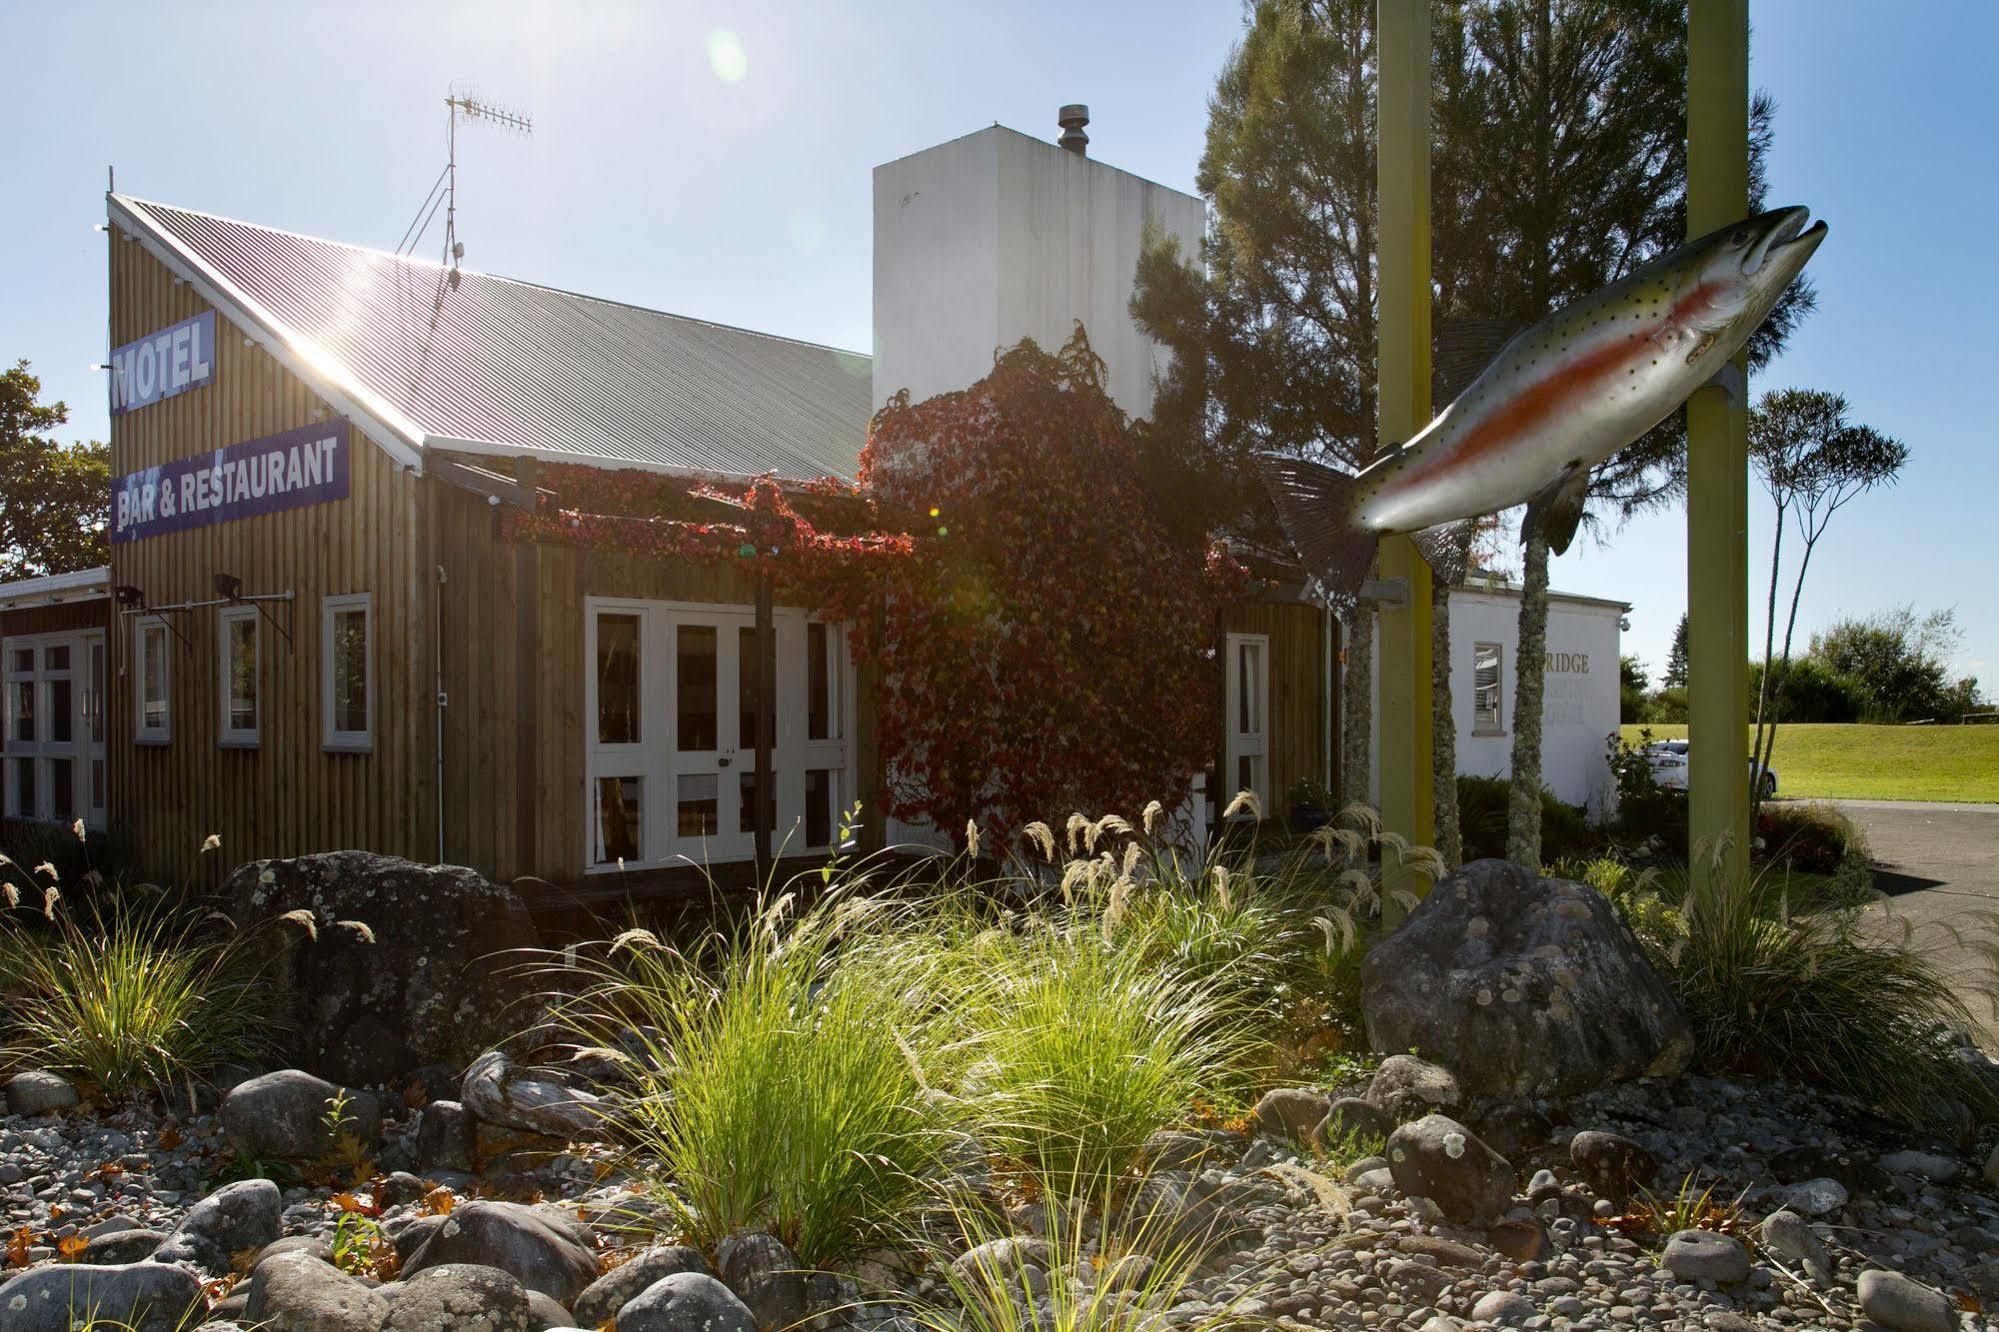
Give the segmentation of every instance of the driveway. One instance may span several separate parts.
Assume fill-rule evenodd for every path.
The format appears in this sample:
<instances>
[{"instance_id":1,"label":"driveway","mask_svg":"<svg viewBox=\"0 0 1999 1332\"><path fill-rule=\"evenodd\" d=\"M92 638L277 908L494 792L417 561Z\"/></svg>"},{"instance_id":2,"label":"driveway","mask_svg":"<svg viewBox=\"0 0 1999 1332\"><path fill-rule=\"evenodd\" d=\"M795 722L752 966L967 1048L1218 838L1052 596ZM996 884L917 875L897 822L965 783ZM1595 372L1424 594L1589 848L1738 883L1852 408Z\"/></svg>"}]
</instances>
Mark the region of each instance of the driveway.
<instances>
[{"instance_id":1,"label":"driveway","mask_svg":"<svg viewBox=\"0 0 1999 1332\"><path fill-rule=\"evenodd\" d=\"M1886 910L1917 925L1920 937L1947 959L1953 970L1972 976L1984 961L1970 945L1980 936L1999 944L1999 926L1985 917L1999 911L1999 804L1962 804L1891 801L1834 801L1865 831L1877 863L1876 886L1892 899ZM1987 1052L1999 1054L1999 1021L1989 1000L1967 994ZM1969 936L1962 943L1950 937L1948 926Z\"/></svg>"}]
</instances>

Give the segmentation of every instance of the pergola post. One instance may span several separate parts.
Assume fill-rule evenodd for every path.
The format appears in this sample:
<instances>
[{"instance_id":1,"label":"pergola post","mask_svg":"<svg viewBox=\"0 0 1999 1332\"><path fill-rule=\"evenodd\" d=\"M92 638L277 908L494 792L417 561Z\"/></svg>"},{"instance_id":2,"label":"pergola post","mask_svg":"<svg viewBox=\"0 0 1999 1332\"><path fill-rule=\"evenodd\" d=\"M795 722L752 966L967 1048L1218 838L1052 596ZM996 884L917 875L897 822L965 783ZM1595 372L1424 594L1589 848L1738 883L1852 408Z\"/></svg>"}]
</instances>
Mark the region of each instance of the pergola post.
<instances>
[{"instance_id":1,"label":"pergola post","mask_svg":"<svg viewBox=\"0 0 1999 1332\"><path fill-rule=\"evenodd\" d=\"M1397 445L1411 438L1430 421L1431 261L1429 212L1431 19L1429 0L1377 0L1378 413L1380 442ZM1381 543L1380 576L1404 583L1406 597L1380 610L1378 691L1380 802L1384 827L1420 846L1434 841L1431 681L1432 605L1430 570L1407 537L1395 537ZM1389 884L1421 891L1423 882L1409 882L1409 871L1384 863ZM1385 903L1385 922L1392 924L1398 913Z\"/></svg>"},{"instance_id":2,"label":"pergola post","mask_svg":"<svg viewBox=\"0 0 1999 1332\"><path fill-rule=\"evenodd\" d=\"M1740 398L1720 387L1703 387L1688 402L1687 538L1689 739L1689 801L1691 868L1697 884L1711 872L1732 876L1746 867L1749 841L1748 688L1747 520L1748 516L1747 380ZM1742 218L1748 211L1748 0L1690 0L1688 39L1688 235L1698 236ZM1736 366L1746 374L1746 358L1738 357Z\"/></svg>"}]
</instances>

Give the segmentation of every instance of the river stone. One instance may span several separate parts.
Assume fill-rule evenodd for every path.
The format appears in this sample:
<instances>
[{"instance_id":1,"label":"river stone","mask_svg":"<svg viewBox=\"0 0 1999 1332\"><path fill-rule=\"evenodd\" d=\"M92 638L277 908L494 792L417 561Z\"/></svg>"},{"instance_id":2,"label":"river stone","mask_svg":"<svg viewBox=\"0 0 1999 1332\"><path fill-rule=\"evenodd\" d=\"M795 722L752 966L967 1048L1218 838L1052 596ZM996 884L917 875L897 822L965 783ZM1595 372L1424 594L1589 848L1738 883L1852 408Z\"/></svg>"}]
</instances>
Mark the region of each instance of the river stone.
<instances>
[{"instance_id":1,"label":"river stone","mask_svg":"<svg viewBox=\"0 0 1999 1332\"><path fill-rule=\"evenodd\" d=\"M490 1200L462 1202L430 1232L405 1263L405 1277L433 1266L456 1264L495 1267L511 1275L527 1289L538 1290L567 1306L598 1277L594 1238L584 1224L554 1208Z\"/></svg>"},{"instance_id":2,"label":"river stone","mask_svg":"<svg viewBox=\"0 0 1999 1332\"><path fill-rule=\"evenodd\" d=\"M1766 1216L1759 1229L1764 1249L1794 1260L1820 1285L1829 1285L1833 1277L1826 1247L1803 1216L1792 1210L1781 1209Z\"/></svg>"},{"instance_id":3,"label":"river stone","mask_svg":"<svg viewBox=\"0 0 1999 1332\"><path fill-rule=\"evenodd\" d=\"M569 1303L576 1322L586 1327L595 1327L613 1318L625 1304L664 1277L685 1272L695 1272L712 1276L713 1272L704 1256L697 1249L682 1245L662 1245L649 1248L594 1281Z\"/></svg>"},{"instance_id":4,"label":"river stone","mask_svg":"<svg viewBox=\"0 0 1999 1332\"><path fill-rule=\"evenodd\" d=\"M1693 1229L1676 1232L1668 1241L1662 1257L1662 1264L1675 1275L1686 1281L1708 1280L1721 1284L1736 1284L1747 1280L1752 1262L1746 1248L1736 1239L1719 1233Z\"/></svg>"},{"instance_id":5,"label":"river stone","mask_svg":"<svg viewBox=\"0 0 1999 1332\"><path fill-rule=\"evenodd\" d=\"M446 1264L419 1271L398 1284L391 1308L381 1332L436 1332L442 1328L458 1332L530 1332L529 1295L512 1275L493 1267L465 1264Z\"/></svg>"},{"instance_id":6,"label":"river stone","mask_svg":"<svg viewBox=\"0 0 1999 1332\"><path fill-rule=\"evenodd\" d=\"M1848 1189L1837 1180L1829 1177L1822 1177L1801 1182L1780 1191L1785 1206L1809 1217L1824 1217L1836 1212L1848 1204L1850 1197Z\"/></svg>"},{"instance_id":7,"label":"river stone","mask_svg":"<svg viewBox=\"0 0 1999 1332\"><path fill-rule=\"evenodd\" d=\"M1388 1139L1389 1167L1395 1186L1408 1196L1430 1198L1451 1220L1461 1223L1491 1220L1507 1211L1512 1201L1514 1178L1512 1166L1462 1124L1441 1114L1432 1114L1398 1128Z\"/></svg>"},{"instance_id":8,"label":"river stone","mask_svg":"<svg viewBox=\"0 0 1999 1332\"><path fill-rule=\"evenodd\" d=\"M360 851L337 851L292 859L251 861L234 872L222 887L231 912L241 926L303 908L317 917L317 942L293 927L269 932L283 986L279 1028L286 1032L286 1056L301 1066L341 1082L400 1084L404 1076L430 1063L460 1068L511 1030L510 1006L532 994L534 979L498 955L538 946L539 938L522 896L462 866L423 866L399 858ZM337 921L363 921L374 942Z\"/></svg>"},{"instance_id":9,"label":"river stone","mask_svg":"<svg viewBox=\"0 0 1999 1332\"><path fill-rule=\"evenodd\" d=\"M1431 1112L1452 1114L1462 1105L1463 1095L1459 1082L1446 1067L1412 1055L1400 1054L1385 1059L1370 1083L1366 1099L1380 1108L1396 1126Z\"/></svg>"},{"instance_id":10,"label":"river stone","mask_svg":"<svg viewBox=\"0 0 1999 1332\"><path fill-rule=\"evenodd\" d=\"M164 1231L133 1227L88 1237L87 1247L75 1257L75 1261L92 1265L122 1265L149 1260L168 1237Z\"/></svg>"},{"instance_id":11,"label":"river stone","mask_svg":"<svg viewBox=\"0 0 1999 1332\"><path fill-rule=\"evenodd\" d=\"M539 1291L526 1291L525 1295L528 1302L527 1327L529 1332L550 1332L575 1326L575 1317L553 1299Z\"/></svg>"},{"instance_id":12,"label":"river stone","mask_svg":"<svg viewBox=\"0 0 1999 1332\"><path fill-rule=\"evenodd\" d=\"M1956 1332L1958 1321L1955 1305L1949 1297L1899 1272L1869 1269L1858 1278L1858 1298L1862 1311L1868 1319L1893 1332Z\"/></svg>"},{"instance_id":13,"label":"river stone","mask_svg":"<svg viewBox=\"0 0 1999 1332\"><path fill-rule=\"evenodd\" d=\"M1466 1095L1565 1097L1637 1076L1677 1074L1688 1066L1694 1044L1685 1014L1609 904L1588 886L1538 876L1506 861L1484 860L1466 866L1438 883L1399 927L1371 949L1363 967L1362 1006L1369 1041L1375 1050L1424 1049L1450 1068Z\"/></svg>"},{"instance_id":14,"label":"river stone","mask_svg":"<svg viewBox=\"0 0 1999 1332\"><path fill-rule=\"evenodd\" d=\"M1570 1158L1575 1169L1600 1194L1621 1206L1638 1188L1649 1186L1658 1170L1657 1158L1639 1143L1617 1134L1601 1131L1584 1131L1574 1135L1570 1142Z\"/></svg>"},{"instance_id":15,"label":"river stone","mask_svg":"<svg viewBox=\"0 0 1999 1332\"><path fill-rule=\"evenodd\" d=\"M460 1102L452 1100L433 1100L424 1105L419 1113L415 1142L415 1153L418 1169L428 1172L442 1170L469 1171L473 1168L476 1121Z\"/></svg>"},{"instance_id":16,"label":"river stone","mask_svg":"<svg viewBox=\"0 0 1999 1332\"><path fill-rule=\"evenodd\" d=\"M808 1310L806 1275L793 1252L777 1238L757 1231L725 1237L717 1247L717 1272L720 1279L744 1303L762 1329L785 1330L805 1319Z\"/></svg>"},{"instance_id":17,"label":"river stone","mask_svg":"<svg viewBox=\"0 0 1999 1332\"><path fill-rule=\"evenodd\" d=\"M603 1098L563 1083L542 1069L516 1067L502 1051L489 1050L474 1060L465 1075L459 1096L463 1106L479 1123L566 1140L602 1137Z\"/></svg>"},{"instance_id":18,"label":"river stone","mask_svg":"<svg viewBox=\"0 0 1999 1332\"><path fill-rule=\"evenodd\" d=\"M1251 1124L1256 1132L1284 1139L1309 1139L1325 1120L1331 1107L1330 1097L1308 1088L1275 1088L1261 1096L1251 1114Z\"/></svg>"},{"instance_id":19,"label":"river stone","mask_svg":"<svg viewBox=\"0 0 1999 1332\"><path fill-rule=\"evenodd\" d=\"M378 1332L389 1311L388 1301L366 1283L303 1251L290 1251L259 1262L251 1274L243 1318L267 1332Z\"/></svg>"},{"instance_id":20,"label":"river stone","mask_svg":"<svg viewBox=\"0 0 1999 1332\"><path fill-rule=\"evenodd\" d=\"M616 1316L615 1332L759 1332L751 1311L718 1279L696 1272L684 1272L662 1278L623 1306Z\"/></svg>"},{"instance_id":21,"label":"river stone","mask_svg":"<svg viewBox=\"0 0 1999 1332\"><path fill-rule=\"evenodd\" d=\"M77 1106L80 1100L76 1089L65 1079L53 1073L30 1069L16 1074L6 1081L4 1096L0 1101L11 1115L28 1116L48 1114Z\"/></svg>"},{"instance_id":22,"label":"river stone","mask_svg":"<svg viewBox=\"0 0 1999 1332\"><path fill-rule=\"evenodd\" d=\"M117 1265L54 1264L25 1271L0 1284L0 1327L9 1332L66 1332L89 1321L83 1314L114 1320L132 1332L179 1332L202 1301L202 1285L197 1275L183 1268L148 1262Z\"/></svg>"},{"instance_id":23,"label":"river stone","mask_svg":"<svg viewBox=\"0 0 1999 1332\"><path fill-rule=\"evenodd\" d=\"M1502 1327L1519 1326L1536 1315L1536 1307L1531 1299L1517 1292L1505 1291L1493 1291L1484 1295L1472 1306L1471 1315L1474 1321Z\"/></svg>"},{"instance_id":24,"label":"river stone","mask_svg":"<svg viewBox=\"0 0 1999 1332\"><path fill-rule=\"evenodd\" d=\"M1962 1170L1960 1163L1953 1158L1936 1153L1917 1150L1900 1150L1880 1156L1878 1163L1880 1168L1892 1174L1912 1175L1938 1183L1949 1183L1957 1179Z\"/></svg>"},{"instance_id":25,"label":"river stone","mask_svg":"<svg viewBox=\"0 0 1999 1332\"><path fill-rule=\"evenodd\" d=\"M225 1185L191 1207L154 1256L157 1262L191 1262L216 1277L228 1271L234 1255L247 1250L262 1250L280 1237L282 1226L282 1203L279 1187L269 1179L249 1179Z\"/></svg>"},{"instance_id":26,"label":"river stone","mask_svg":"<svg viewBox=\"0 0 1999 1332\"><path fill-rule=\"evenodd\" d=\"M336 1144L328 1120L331 1104L341 1089L303 1070L286 1069L251 1079L233 1088L223 1100L219 1114L230 1144L256 1157L300 1159L323 1155ZM366 1143L378 1140L382 1128L379 1101L366 1092L348 1092L344 1112L350 1121L346 1129Z\"/></svg>"}]
</instances>

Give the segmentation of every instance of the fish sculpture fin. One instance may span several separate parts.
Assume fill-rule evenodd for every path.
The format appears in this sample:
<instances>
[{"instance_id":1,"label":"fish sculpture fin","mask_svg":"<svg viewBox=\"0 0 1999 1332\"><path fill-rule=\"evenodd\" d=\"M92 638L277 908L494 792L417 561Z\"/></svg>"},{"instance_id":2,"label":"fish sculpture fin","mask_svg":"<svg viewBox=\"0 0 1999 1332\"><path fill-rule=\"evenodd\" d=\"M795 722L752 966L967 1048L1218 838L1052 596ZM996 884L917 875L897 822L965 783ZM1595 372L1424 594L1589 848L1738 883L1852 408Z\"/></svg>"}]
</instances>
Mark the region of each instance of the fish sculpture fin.
<instances>
[{"instance_id":1,"label":"fish sculpture fin","mask_svg":"<svg viewBox=\"0 0 1999 1332\"><path fill-rule=\"evenodd\" d=\"M1433 395L1437 404L1447 404L1455 400L1498 355L1501 350L1526 326L1518 321L1502 319L1476 320L1446 320L1435 339L1432 360Z\"/></svg>"},{"instance_id":2,"label":"fish sculpture fin","mask_svg":"<svg viewBox=\"0 0 1999 1332\"><path fill-rule=\"evenodd\" d=\"M1411 538L1436 579L1449 587L1463 586L1469 567L1471 550L1476 524L1468 520L1437 525L1414 533Z\"/></svg>"},{"instance_id":3,"label":"fish sculpture fin","mask_svg":"<svg viewBox=\"0 0 1999 1332\"><path fill-rule=\"evenodd\" d=\"M1356 478L1338 470L1302 459L1261 453L1256 457L1283 529L1308 571L1319 580L1330 602L1343 611L1354 604L1374 562L1378 535L1360 526L1353 516L1361 494Z\"/></svg>"},{"instance_id":4,"label":"fish sculpture fin","mask_svg":"<svg viewBox=\"0 0 1999 1332\"><path fill-rule=\"evenodd\" d=\"M1590 474L1589 468L1578 463L1570 463L1556 479L1530 499L1523 534L1531 524L1539 522L1552 554L1561 555L1570 547L1584 515Z\"/></svg>"}]
</instances>

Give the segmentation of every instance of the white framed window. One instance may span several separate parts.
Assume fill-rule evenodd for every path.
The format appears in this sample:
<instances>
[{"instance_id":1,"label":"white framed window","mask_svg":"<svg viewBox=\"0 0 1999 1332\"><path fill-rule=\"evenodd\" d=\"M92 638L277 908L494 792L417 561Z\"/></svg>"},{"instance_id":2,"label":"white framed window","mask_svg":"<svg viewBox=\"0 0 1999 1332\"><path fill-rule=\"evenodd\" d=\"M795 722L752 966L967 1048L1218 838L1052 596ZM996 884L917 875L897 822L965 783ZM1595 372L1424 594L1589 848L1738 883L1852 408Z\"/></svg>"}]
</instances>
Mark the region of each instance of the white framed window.
<instances>
[{"instance_id":1,"label":"white framed window","mask_svg":"<svg viewBox=\"0 0 1999 1332\"><path fill-rule=\"evenodd\" d=\"M1253 791L1265 812L1274 808L1269 782L1268 668L1270 645L1268 634L1228 634L1225 687L1228 716L1228 770L1223 775L1221 796L1224 810L1241 791Z\"/></svg>"},{"instance_id":2,"label":"white framed window","mask_svg":"<svg viewBox=\"0 0 1999 1332\"><path fill-rule=\"evenodd\" d=\"M135 741L144 745L165 745L171 740L171 634L165 622L157 617L142 617L134 621L133 675L135 696Z\"/></svg>"},{"instance_id":3,"label":"white framed window","mask_svg":"<svg viewBox=\"0 0 1999 1332\"><path fill-rule=\"evenodd\" d=\"M1502 647L1499 643L1474 643L1473 656L1473 734L1503 734L1502 691Z\"/></svg>"},{"instance_id":4,"label":"white framed window","mask_svg":"<svg viewBox=\"0 0 1999 1332\"><path fill-rule=\"evenodd\" d=\"M255 607L226 607L218 613L219 669L219 711L218 742L222 747L249 748L260 744L260 619Z\"/></svg>"},{"instance_id":5,"label":"white framed window","mask_svg":"<svg viewBox=\"0 0 1999 1332\"><path fill-rule=\"evenodd\" d=\"M324 749L366 753L372 750L373 692L372 621L372 593L359 593L324 597L322 603L321 664Z\"/></svg>"}]
</instances>

